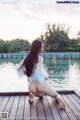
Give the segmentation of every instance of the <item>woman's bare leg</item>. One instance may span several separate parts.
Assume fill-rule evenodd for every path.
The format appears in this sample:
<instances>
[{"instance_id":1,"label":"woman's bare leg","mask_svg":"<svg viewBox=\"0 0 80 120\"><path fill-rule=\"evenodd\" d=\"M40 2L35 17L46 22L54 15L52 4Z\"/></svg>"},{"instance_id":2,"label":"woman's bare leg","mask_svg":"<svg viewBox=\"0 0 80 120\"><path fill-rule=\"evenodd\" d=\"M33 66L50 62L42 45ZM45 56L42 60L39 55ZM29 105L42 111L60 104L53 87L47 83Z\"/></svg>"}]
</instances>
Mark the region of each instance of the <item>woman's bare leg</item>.
<instances>
[{"instance_id":1,"label":"woman's bare leg","mask_svg":"<svg viewBox=\"0 0 80 120\"><path fill-rule=\"evenodd\" d=\"M33 96L40 93L42 94L46 93L48 95L53 97L54 99L55 97L55 101L56 99L58 103L60 108L64 109L65 107L64 101L63 100L59 94L53 89L45 82L45 84L43 84L43 85L37 82L32 82L34 83L30 83L28 87L30 92L34 95L31 96ZM32 97L31 99L33 99Z\"/></svg>"},{"instance_id":2,"label":"woman's bare leg","mask_svg":"<svg viewBox=\"0 0 80 120\"><path fill-rule=\"evenodd\" d=\"M34 97L35 95L41 98L43 97L44 93L38 92L36 88L37 84L36 86L36 82L32 82L28 85L29 93L29 102L32 103L34 102Z\"/></svg>"},{"instance_id":3,"label":"woman's bare leg","mask_svg":"<svg viewBox=\"0 0 80 120\"><path fill-rule=\"evenodd\" d=\"M40 91L47 94L48 95L53 97L54 99L55 97L55 101L56 99L58 103L60 108L64 109L65 107L64 101L63 100L59 94L53 89L45 82L45 84L44 85L38 84L37 83L37 87L38 91Z\"/></svg>"},{"instance_id":4,"label":"woman's bare leg","mask_svg":"<svg viewBox=\"0 0 80 120\"><path fill-rule=\"evenodd\" d=\"M36 85L33 83L29 83L28 87L29 91L29 102L32 103L34 102L34 94L36 91Z\"/></svg>"},{"instance_id":5,"label":"woman's bare leg","mask_svg":"<svg viewBox=\"0 0 80 120\"><path fill-rule=\"evenodd\" d=\"M34 94L31 92L29 92L29 101L30 103L34 103Z\"/></svg>"}]
</instances>

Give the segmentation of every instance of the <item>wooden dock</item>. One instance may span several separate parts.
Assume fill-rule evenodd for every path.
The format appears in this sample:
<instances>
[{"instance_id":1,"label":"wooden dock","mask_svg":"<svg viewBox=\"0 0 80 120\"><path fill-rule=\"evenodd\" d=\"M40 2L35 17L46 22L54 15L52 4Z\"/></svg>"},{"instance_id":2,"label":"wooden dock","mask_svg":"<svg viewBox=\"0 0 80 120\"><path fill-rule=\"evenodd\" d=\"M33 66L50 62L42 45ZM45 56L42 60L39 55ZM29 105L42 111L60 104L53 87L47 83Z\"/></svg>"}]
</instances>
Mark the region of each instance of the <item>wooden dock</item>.
<instances>
[{"instance_id":1,"label":"wooden dock","mask_svg":"<svg viewBox=\"0 0 80 120\"><path fill-rule=\"evenodd\" d=\"M42 99L36 96L35 98L35 102L32 104L31 105L28 101L28 92L26 93L22 92L18 93L0 93L0 114L7 112L8 114L8 120L80 120L80 93L77 91L73 91L73 90L71 91L58 91L58 93L60 93L66 105L66 109L64 110L59 109L59 108L56 102L52 97L45 95L44 95ZM4 114L3 117L5 117ZM5 120L7 120L6 118Z\"/></svg>"}]
</instances>

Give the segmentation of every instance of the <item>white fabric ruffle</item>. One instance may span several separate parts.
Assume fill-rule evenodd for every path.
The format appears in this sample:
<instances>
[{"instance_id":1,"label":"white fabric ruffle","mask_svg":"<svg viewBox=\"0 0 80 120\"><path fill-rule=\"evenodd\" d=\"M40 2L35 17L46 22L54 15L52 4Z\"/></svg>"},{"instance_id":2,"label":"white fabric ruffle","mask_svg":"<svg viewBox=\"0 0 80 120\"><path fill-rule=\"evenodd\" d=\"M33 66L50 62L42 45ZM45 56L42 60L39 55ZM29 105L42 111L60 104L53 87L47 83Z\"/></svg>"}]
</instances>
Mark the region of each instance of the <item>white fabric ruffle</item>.
<instances>
[{"instance_id":1,"label":"white fabric ruffle","mask_svg":"<svg viewBox=\"0 0 80 120\"><path fill-rule=\"evenodd\" d=\"M30 77L28 77L28 81L30 82L37 81L42 84L44 84L46 80L47 78L48 80L48 75L44 68L42 67L38 68L37 67Z\"/></svg>"},{"instance_id":2,"label":"white fabric ruffle","mask_svg":"<svg viewBox=\"0 0 80 120\"><path fill-rule=\"evenodd\" d=\"M39 56L39 62L34 66L34 69L30 77L27 76L28 82L33 82L33 81L37 81L42 84L46 82L46 79L48 79L48 73L46 71L43 65L43 58L41 56ZM22 77L26 74L24 74L24 68L21 68L22 61L20 64L19 63L16 69L17 70L17 72L20 79ZM21 69L20 69L21 68Z\"/></svg>"},{"instance_id":3,"label":"white fabric ruffle","mask_svg":"<svg viewBox=\"0 0 80 120\"><path fill-rule=\"evenodd\" d=\"M25 73L24 75L24 71L22 67L21 69L19 65L17 65L16 68L17 73L19 78L20 78L24 77Z\"/></svg>"}]
</instances>

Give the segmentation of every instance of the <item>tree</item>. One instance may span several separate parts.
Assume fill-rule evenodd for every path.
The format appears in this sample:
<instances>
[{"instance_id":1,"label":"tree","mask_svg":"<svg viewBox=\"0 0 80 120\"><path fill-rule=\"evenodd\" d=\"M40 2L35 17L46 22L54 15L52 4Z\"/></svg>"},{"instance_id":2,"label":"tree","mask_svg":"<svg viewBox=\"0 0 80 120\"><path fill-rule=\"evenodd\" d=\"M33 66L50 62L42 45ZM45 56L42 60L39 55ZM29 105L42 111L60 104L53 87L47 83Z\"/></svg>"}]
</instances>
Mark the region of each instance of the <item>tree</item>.
<instances>
[{"instance_id":1,"label":"tree","mask_svg":"<svg viewBox=\"0 0 80 120\"><path fill-rule=\"evenodd\" d=\"M27 51L28 51L30 47L30 43L26 40L25 40L18 38L16 39L14 39L10 41L5 41L1 39L0 40L0 53L5 53L14 52Z\"/></svg>"},{"instance_id":2,"label":"tree","mask_svg":"<svg viewBox=\"0 0 80 120\"><path fill-rule=\"evenodd\" d=\"M2 39L0 39L0 53L4 52L5 46L5 41Z\"/></svg>"},{"instance_id":3,"label":"tree","mask_svg":"<svg viewBox=\"0 0 80 120\"><path fill-rule=\"evenodd\" d=\"M69 38L68 35L70 27L67 27L67 29L65 29L65 25L61 25L57 24L59 25L51 24L53 25L47 24L47 27L45 28L47 28L45 33L43 37L44 39L44 46L46 51L62 51L65 49L63 48L67 46L69 42Z\"/></svg>"},{"instance_id":4,"label":"tree","mask_svg":"<svg viewBox=\"0 0 80 120\"><path fill-rule=\"evenodd\" d=\"M14 52L27 51L29 50L30 44L27 40L23 40L23 39L18 38L14 40L9 41L11 42L8 41L8 47L9 45L8 49L8 52Z\"/></svg>"}]
</instances>

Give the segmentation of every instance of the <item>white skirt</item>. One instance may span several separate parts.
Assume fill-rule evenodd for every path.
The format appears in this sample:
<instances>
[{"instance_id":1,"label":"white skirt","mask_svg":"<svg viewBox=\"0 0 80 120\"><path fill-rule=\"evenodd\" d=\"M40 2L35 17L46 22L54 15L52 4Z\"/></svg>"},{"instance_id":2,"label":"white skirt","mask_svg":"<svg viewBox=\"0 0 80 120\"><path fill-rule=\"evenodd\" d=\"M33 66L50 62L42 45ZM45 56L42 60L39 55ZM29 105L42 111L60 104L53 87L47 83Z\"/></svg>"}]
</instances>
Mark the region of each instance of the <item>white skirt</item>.
<instances>
[{"instance_id":1,"label":"white skirt","mask_svg":"<svg viewBox=\"0 0 80 120\"><path fill-rule=\"evenodd\" d=\"M43 84L47 81L45 80L48 79L48 74L43 67L42 69L38 68L40 69L36 69L35 72L34 71L30 77L28 77L28 81L31 82L37 81L42 84Z\"/></svg>"},{"instance_id":2,"label":"white skirt","mask_svg":"<svg viewBox=\"0 0 80 120\"><path fill-rule=\"evenodd\" d=\"M48 79L48 74L44 68L42 67L38 68L36 68L34 72L33 72L29 78L27 75L27 78L28 82L32 82L37 81L42 84L43 84L47 81L45 80ZM21 70L18 65L16 68L17 73L19 77L19 79L23 77L24 77L25 73L24 75L24 71L22 67Z\"/></svg>"}]
</instances>

